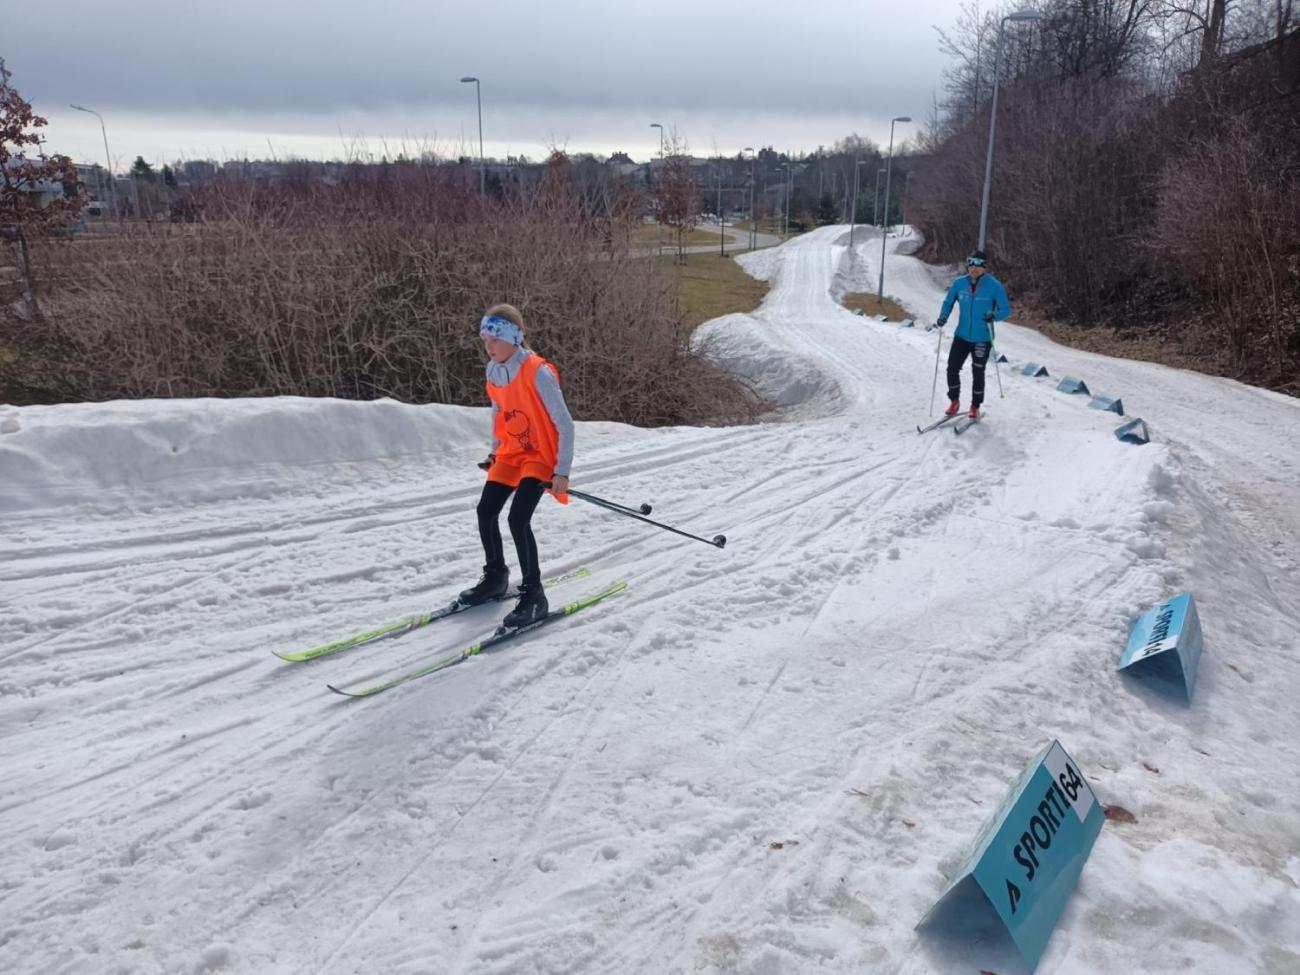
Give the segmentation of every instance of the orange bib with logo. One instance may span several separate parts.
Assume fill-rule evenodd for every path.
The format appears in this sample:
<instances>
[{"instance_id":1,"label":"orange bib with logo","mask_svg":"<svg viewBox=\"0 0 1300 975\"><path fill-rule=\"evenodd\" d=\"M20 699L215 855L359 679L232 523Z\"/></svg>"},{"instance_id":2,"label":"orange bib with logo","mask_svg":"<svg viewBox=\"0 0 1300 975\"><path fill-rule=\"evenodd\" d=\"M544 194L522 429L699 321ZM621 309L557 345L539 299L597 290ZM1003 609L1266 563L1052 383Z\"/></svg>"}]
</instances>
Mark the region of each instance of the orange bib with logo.
<instances>
[{"instance_id":1,"label":"orange bib with logo","mask_svg":"<svg viewBox=\"0 0 1300 975\"><path fill-rule=\"evenodd\" d=\"M553 477L558 459L558 431L536 389L536 372L543 367L550 369L558 381L560 376L554 365L535 353L524 358L514 379L503 388L485 382L488 397L498 407L494 421L494 436L497 441L496 460L489 472L489 479L514 486L524 477L533 477L548 483Z\"/></svg>"}]
</instances>

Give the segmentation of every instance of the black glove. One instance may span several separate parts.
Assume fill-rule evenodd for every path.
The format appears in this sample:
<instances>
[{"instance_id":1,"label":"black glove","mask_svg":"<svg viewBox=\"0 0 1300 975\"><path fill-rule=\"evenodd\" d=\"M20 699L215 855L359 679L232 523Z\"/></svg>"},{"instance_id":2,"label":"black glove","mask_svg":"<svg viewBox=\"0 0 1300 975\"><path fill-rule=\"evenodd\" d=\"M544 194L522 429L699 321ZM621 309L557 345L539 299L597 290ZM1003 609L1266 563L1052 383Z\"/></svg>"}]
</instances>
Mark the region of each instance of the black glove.
<instances>
[{"instance_id":1,"label":"black glove","mask_svg":"<svg viewBox=\"0 0 1300 975\"><path fill-rule=\"evenodd\" d=\"M990 311L985 313L984 320L986 324L992 325L995 320L994 312Z\"/></svg>"},{"instance_id":2,"label":"black glove","mask_svg":"<svg viewBox=\"0 0 1300 975\"><path fill-rule=\"evenodd\" d=\"M946 324L947 318L940 318L927 330L934 329L942 329Z\"/></svg>"}]
</instances>

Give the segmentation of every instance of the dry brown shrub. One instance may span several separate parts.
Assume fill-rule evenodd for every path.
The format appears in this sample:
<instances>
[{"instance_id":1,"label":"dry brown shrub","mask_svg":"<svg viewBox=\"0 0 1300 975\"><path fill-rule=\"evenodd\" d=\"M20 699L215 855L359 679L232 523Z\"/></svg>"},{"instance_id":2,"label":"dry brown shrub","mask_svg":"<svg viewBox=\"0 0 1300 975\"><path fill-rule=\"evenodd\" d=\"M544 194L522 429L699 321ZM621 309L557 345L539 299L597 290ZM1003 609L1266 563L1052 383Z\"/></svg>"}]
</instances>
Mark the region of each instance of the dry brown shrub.
<instances>
[{"instance_id":1,"label":"dry brown shrub","mask_svg":"<svg viewBox=\"0 0 1300 975\"><path fill-rule=\"evenodd\" d=\"M757 400L746 388L690 351L689 330L678 317L671 279L653 262L633 258L624 234L586 213L557 170L532 197L485 203L438 179L436 169L413 166L352 173L341 185L264 188L243 182L221 183L199 202L204 218L198 224L129 226L110 238L45 251L48 327L40 342L57 347L65 369L60 399L296 395L469 404L483 403L482 349L475 327L485 307L502 300L518 305L528 319L532 346L557 364L575 416L650 425L737 420L753 416Z\"/></svg>"}]
</instances>

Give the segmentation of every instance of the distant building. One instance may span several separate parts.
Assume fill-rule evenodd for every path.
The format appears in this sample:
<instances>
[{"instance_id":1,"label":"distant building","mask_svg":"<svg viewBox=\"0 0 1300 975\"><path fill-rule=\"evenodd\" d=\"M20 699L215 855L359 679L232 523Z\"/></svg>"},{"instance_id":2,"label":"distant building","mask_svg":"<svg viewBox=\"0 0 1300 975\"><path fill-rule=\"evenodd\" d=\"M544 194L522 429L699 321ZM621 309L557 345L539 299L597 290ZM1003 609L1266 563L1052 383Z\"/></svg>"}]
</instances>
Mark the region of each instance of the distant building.
<instances>
[{"instance_id":1,"label":"distant building","mask_svg":"<svg viewBox=\"0 0 1300 975\"><path fill-rule=\"evenodd\" d=\"M181 181L196 184L206 183L215 177L218 171L217 165L213 162L208 160L191 160L179 164L176 168Z\"/></svg>"},{"instance_id":2,"label":"distant building","mask_svg":"<svg viewBox=\"0 0 1300 975\"><path fill-rule=\"evenodd\" d=\"M43 208L55 199L65 195L63 184L59 181L39 180L34 183L24 184L20 190L27 194L30 201L38 208ZM20 157L9 159L5 164L8 169L16 169L20 166L27 164L30 160Z\"/></svg>"},{"instance_id":3,"label":"distant building","mask_svg":"<svg viewBox=\"0 0 1300 975\"><path fill-rule=\"evenodd\" d=\"M619 151L610 156L605 165L623 178L639 174L642 170L642 165L635 162L624 152Z\"/></svg>"},{"instance_id":4,"label":"distant building","mask_svg":"<svg viewBox=\"0 0 1300 975\"><path fill-rule=\"evenodd\" d=\"M105 168L97 163L74 163L79 181L85 186L87 192L93 200L105 200L109 197L112 186L112 181Z\"/></svg>"}]
</instances>

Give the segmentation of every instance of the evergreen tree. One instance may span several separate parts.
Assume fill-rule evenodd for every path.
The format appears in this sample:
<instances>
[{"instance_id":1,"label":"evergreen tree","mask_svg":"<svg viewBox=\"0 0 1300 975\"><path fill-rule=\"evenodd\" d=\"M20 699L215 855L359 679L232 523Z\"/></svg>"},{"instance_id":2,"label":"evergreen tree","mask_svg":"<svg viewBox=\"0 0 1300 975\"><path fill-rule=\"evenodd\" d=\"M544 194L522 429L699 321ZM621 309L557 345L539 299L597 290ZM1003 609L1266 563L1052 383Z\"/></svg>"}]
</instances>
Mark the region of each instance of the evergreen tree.
<instances>
[{"instance_id":1,"label":"evergreen tree","mask_svg":"<svg viewBox=\"0 0 1300 975\"><path fill-rule=\"evenodd\" d=\"M142 156L137 156L130 169L131 178L149 182L153 181L156 175L154 169L144 160Z\"/></svg>"}]
</instances>

